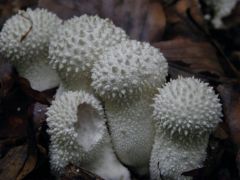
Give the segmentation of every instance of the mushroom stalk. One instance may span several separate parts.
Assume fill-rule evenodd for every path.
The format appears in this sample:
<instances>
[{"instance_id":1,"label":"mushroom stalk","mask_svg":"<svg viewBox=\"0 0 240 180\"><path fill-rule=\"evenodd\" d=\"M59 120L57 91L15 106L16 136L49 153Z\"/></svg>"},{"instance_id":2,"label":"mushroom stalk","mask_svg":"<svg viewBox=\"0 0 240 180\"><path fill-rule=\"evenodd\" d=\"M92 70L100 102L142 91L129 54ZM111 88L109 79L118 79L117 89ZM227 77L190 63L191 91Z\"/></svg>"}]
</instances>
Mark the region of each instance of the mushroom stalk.
<instances>
[{"instance_id":1,"label":"mushroom stalk","mask_svg":"<svg viewBox=\"0 0 240 180\"><path fill-rule=\"evenodd\" d=\"M108 49L94 65L92 71L92 85L96 92L103 100L105 102L106 112L109 124L111 135L116 153L120 160L140 174L142 175L148 173L148 169L151 149L154 137L154 132L152 116L152 109L150 106L152 102L152 98L156 90L156 87L161 86L165 81L168 67L166 60L160 51L149 44L132 40L128 40Z\"/></svg>"},{"instance_id":2,"label":"mushroom stalk","mask_svg":"<svg viewBox=\"0 0 240 180\"><path fill-rule=\"evenodd\" d=\"M183 173L194 169L201 168L206 157L206 150L208 143L208 136L203 136L202 138L192 142L189 142L186 140L181 141L177 139L173 139L170 135L159 130L156 133L155 140L152 151L150 165L150 174L151 180L161 180L161 176L165 178L163 179L170 180L174 179L179 180L189 180L193 178L181 175Z\"/></svg>"},{"instance_id":3,"label":"mushroom stalk","mask_svg":"<svg viewBox=\"0 0 240 180\"><path fill-rule=\"evenodd\" d=\"M151 151L154 138L154 130L152 117L151 119L153 108L147 105L152 103L151 99L144 97L146 98L141 98L132 102L128 102L120 104L115 102L106 102L105 107L107 113L107 117L110 129L110 132L112 139L114 147L119 158L123 163L127 165L139 174L141 175L148 174L148 167L150 156Z\"/></svg>"},{"instance_id":4,"label":"mushroom stalk","mask_svg":"<svg viewBox=\"0 0 240 180\"><path fill-rule=\"evenodd\" d=\"M19 65L17 67L19 74L23 77L29 80L30 83L32 88L39 91L44 91L44 90L53 88L58 86L60 81L58 76L55 70L52 69L49 65L44 62L39 61L38 63L25 64Z\"/></svg>"}]
</instances>

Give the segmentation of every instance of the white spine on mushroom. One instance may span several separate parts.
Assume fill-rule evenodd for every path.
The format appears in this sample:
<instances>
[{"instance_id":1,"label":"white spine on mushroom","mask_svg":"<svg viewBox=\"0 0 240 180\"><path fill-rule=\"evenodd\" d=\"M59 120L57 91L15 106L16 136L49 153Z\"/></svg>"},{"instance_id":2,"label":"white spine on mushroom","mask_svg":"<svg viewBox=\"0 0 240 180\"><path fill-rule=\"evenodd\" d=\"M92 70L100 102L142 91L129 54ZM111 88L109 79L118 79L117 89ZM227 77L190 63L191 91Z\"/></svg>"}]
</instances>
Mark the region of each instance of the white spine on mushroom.
<instances>
[{"instance_id":1,"label":"white spine on mushroom","mask_svg":"<svg viewBox=\"0 0 240 180\"><path fill-rule=\"evenodd\" d=\"M58 77L54 70L52 70L48 64L48 51L50 38L55 32L60 25L61 21L57 16L43 9L36 9L34 10L28 9L25 11L21 11L6 21L0 34L0 47L1 53L15 65L19 71L21 75L29 79L31 84L33 88L41 91L58 85L59 81ZM28 72L29 67L31 67L30 72Z\"/></svg>"},{"instance_id":2,"label":"white spine on mushroom","mask_svg":"<svg viewBox=\"0 0 240 180\"><path fill-rule=\"evenodd\" d=\"M239 0L217 0L219 1L213 0L205 0L206 4L213 8L214 14L214 15L211 21L215 28L223 28L224 26L222 19L223 18L229 15L230 15L231 12L236 5Z\"/></svg>"},{"instance_id":3,"label":"white spine on mushroom","mask_svg":"<svg viewBox=\"0 0 240 180\"><path fill-rule=\"evenodd\" d=\"M59 30L52 39L49 50L49 56L50 62L53 68L57 69L57 70L66 89L73 90L78 90L79 88L84 90L91 91L90 84L91 83L90 72L94 62L98 61L100 55L105 51L104 49L112 46L119 43L127 38L126 33L122 29L117 27L108 19L102 19L97 16L82 15L81 17L75 17L65 22L63 26Z\"/></svg>"},{"instance_id":4,"label":"white spine on mushroom","mask_svg":"<svg viewBox=\"0 0 240 180\"><path fill-rule=\"evenodd\" d=\"M142 43L132 40L128 40L108 49L108 51L101 56L99 61L95 63L92 72L92 86L105 102L106 113L108 117L109 124L115 150L118 156L123 163L136 169L140 173L145 174L148 170L151 149L153 142L154 133L153 122L151 117L152 109L149 105L151 104L151 99L157 87L161 86L165 81L168 67L165 59L158 49L152 47L147 43Z\"/></svg>"},{"instance_id":5,"label":"white spine on mushroom","mask_svg":"<svg viewBox=\"0 0 240 180\"><path fill-rule=\"evenodd\" d=\"M124 179L128 180L130 177L128 170L119 163L113 152L109 136L107 132L103 110L98 100L91 95L83 91L75 92L68 91L64 93L53 102L47 113L48 116L47 121L49 127L48 132L49 133L51 142L50 147L50 160L52 169L57 173L61 173L63 169L68 163L72 163L93 172L106 179Z\"/></svg>"},{"instance_id":6,"label":"white spine on mushroom","mask_svg":"<svg viewBox=\"0 0 240 180\"><path fill-rule=\"evenodd\" d=\"M197 168L203 165L203 161L206 155L205 151L208 143L208 138L211 132L214 130L221 119L222 113L221 105L217 96L211 87L197 79L191 78L180 78L179 79L173 80L166 84L163 88L159 89L159 93L155 96L153 105L154 109L153 115L156 122L156 131L158 132L155 137L155 141L151 155L150 168L151 179L161 179L159 175L161 174L165 179L190 179L180 175L184 172Z\"/></svg>"}]
</instances>

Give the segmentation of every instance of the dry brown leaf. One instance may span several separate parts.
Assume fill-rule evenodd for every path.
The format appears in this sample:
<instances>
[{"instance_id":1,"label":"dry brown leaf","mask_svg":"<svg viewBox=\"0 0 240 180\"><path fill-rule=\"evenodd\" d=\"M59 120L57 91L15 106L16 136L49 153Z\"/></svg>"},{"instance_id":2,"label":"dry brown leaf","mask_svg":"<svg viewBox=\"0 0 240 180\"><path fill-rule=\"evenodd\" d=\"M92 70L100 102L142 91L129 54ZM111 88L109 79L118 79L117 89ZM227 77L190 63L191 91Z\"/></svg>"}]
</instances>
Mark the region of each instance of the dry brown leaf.
<instances>
[{"instance_id":1,"label":"dry brown leaf","mask_svg":"<svg viewBox=\"0 0 240 180\"><path fill-rule=\"evenodd\" d=\"M74 179L89 180L102 180L104 179L86 170L73 165L74 164L69 164L69 165L65 167L63 175L59 178L62 180L70 180Z\"/></svg>"},{"instance_id":2,"label":"dry brown leaf","mask_svg":"<svg viewBox=\"0 0 240 180\"><path fill-rule=\"evenodd\" d=\"M17 146L13 148L1 159L0 160L0 179L5 180L14 180L16 179L24 164L27 157L27 145L20 145L22 146Z\"/></svg>"},{"instance_id":3,"label":"dry brown leaf","mask_svg":"<svg viewBox=\"0 0 240 180\"><path fill-rule=\"evenodd\" d=\"M37 122L34 125L33 116L34 104L37 102L43 103L49 105L49 101L47 99L46 94L32 89L29 82L25 79L19 76L13 67L9 65L4 65L0 67L0 81L1 85L0 90L0 110L2 113L2 118L0 122L0 137L4 139L14 143L10 144L1 144L2 151L7 154L2 158L2 163L11 163L6 167L10 169L3 169L3 174L0 174L0 179L6 179L7 174L6 171L12 172L12 178L10 175L10 179L16 179L20 180L27 176L35 168L38 158L37 147L37 142L36 137L38 130L36 125L40 126L41 122ZM26 148L19 150L14 148L15 139L19 139L21 137L26 137L25 139L27 142L27 151ZM16 168L12 161L12 152L16 153L16 157L14 155L13 158L19 158L16 162L18 163ZM39 121L42 119L34 119ZM4 151L10 150L8 152L4 152ZM8 149L12 147L12 149Z\"/></svg>"},{"instance_id":4,"label":"dry brown leaf","mask_svg":"<svg viewBox=\"0 0 240 180\"><path fill-rule=\"evenodd\" d=\"M37 153L31 153L29 154L28 155L28 156L22 168L21 169L20 173L17 175L16 180L21 180L29 174L35 167L37 163Z\"/></svg>"},{"instance_id":5,"label":"dry brown leaf","mask_svg":"<svg viewBox=\"0 0 240 180\"><path fill-rule=\"evenodd\" d=\"M166 37L164 38L170 38L172 39L177 36L182 36L193 39L202 39L203 37L201 33L198 28L197 28L195 23L199 24L204 30L205 28L205 22L202 14L200 8L199 1L197 0L177 0L176 3L171 6L166 6L165 10L166 16L167 27L166 30Z\"/></svg>"},{"instance_id":6,"label":"dry brown leaf","mask_svg":"<svg viewBox=\"0 0 240 180\"><path fill-rule=\"evenodd\" d=\"M223 102L224 117L226 122L228 125L230 132L232 138L235 143L240 147L240 85L238 84L222 84L224 85L219 85L217 89L220 95Z\"/></svg>"},{"instance_id":7,"label":"dry brown leaf","mask_svg":"<svg viewBox=\"0 0 240 180\"><path fill-rule=\"evenodd\" d=\"M209 72L217 76L224 76L224 73L218 61L215 50L209 43L203 41L197 42L194 41L190 39L184 38L178 38L171 40L167 41L163 41L156 43L152 44L156 47L159 48L161 52L162 52L169 62L178 62L185 63L185 65L190 66L188 67L197 73L202 72Z\"/></svg>"}]
</instances>

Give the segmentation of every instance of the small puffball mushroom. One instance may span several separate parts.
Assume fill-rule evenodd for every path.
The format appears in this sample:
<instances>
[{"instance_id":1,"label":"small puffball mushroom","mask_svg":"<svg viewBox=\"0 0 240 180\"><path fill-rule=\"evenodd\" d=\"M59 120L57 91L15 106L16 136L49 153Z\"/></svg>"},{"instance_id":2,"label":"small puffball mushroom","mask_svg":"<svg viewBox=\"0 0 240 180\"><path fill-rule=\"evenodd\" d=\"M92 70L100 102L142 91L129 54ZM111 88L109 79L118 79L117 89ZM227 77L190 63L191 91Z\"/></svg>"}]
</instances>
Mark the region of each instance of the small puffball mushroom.
<instances>
[{"instance_id":1,"label":"small puffball mushroom","mask_svg":"<svg viewBox=\"0 0 240 180\"><path fill-rule=\"evenodd\" d=\"M150 167L150 174L151 180L161 180L161 176L162 177L167 180L189 180L193 178L181 175L183 173L194 169L201 168L206 157L206 150L208 143L208 136L203 136L202 138L190 143L187 141L179 141L178 139L174 139L170 138L169 134L162 132L157 131L155 138L155 142L153 148L151 156Z\"/></svg>"},{"instance_id":2,"label":"small puffball mushroom","mask_svg":"<svg viewBox=\"0 0 240 180\"><path fill-rule=\"evenodd\" d=\"M155 96L153 105L154 109L153 115L158 127L162 129L168 130L172 136L183 137L183 138L191 136L192 137L200 137L204 134L209 134L215 129L217 125L221 120L222 112L222 108L218 97L215 93L212 87L209 86L208 83L201 82L200 80L193 78L184 78L180 77L167 83L164 87L159 89L159 93Z\"/></svg>"},{"instance_id":3,"label":"small puffball mushroom","mask_svg":"<svg viewBox=\"0 0 240 180\"><path fill-rule=\"evenodd\" d=\"M154 131L152 118L151 118L153 109L150 105L152 102L153 95L157 88L163 84L166 78L168 67L167 63L161 52L147 43L138 42L134 40L128 40L109 48L108 51L101 56L99 61L94 64L92 71L92 85L97 93L105 102L105 107L109 126L114 147L118 157L124 163L135 170L140 174L147 174L149 167L149 162L151 150L154 138Z\"/></svg>"},{"instance_id":4,"label":"small puffball mushroom","mask_svg":"<svg viewBox=\"0 0 240 180\"><path fill-rule=\"evenodd\" d=\"M222 28L224 27L224 23L223 23L222 19L227 16L231 13L233 9L236 5L239 0L217 0L219 1L213 0L204 0L205 3L213 9L214 13L213 17L211 21L214 27L217 28Z\"/></svg>"},{"instance_id":5,"label":"small puffball mushroom","mask_svg":"<svg viewBox=\"0 0 240 180\"><path fill-rule=\"evenodd\" d=\"M92 89L90 85L91 81L91 77L90 72L93 65L105 51L105 48L107 48L117 44L126 39L127 39L127 35L122 29L117 27L108 19L102 19L97 16L93 16L83 15L80 17L75 17L65 22L63 25L55 35L51 41L49 52L49 56L50 62L53 68L57 69L63 84L64 88L70 90L77 90L81 89L85 90L89 92Z\"/></svg>"},{"instance_id":6,"label":"small puffball mushroom","mask_svg":"<svg viewBox=\"0 0 240 180\"><path fill-rule=\"evenodd\" d=\"M36 9L34 10L28 9L25 11L20 11L15 15L6 21L4 25L0 34L0 51L11 63L15 65L21 76L29 79L32 88L40 91L55 87L59 84L59 79L56 73L48 64L48 52L50 37L55 33L57 29L60 25L62 21L54 14L47 11L43 9Z\"/></svg>"},{"instance_id":7,"label":"small puffball mushroom","mask_svg":"<svg viewBox=\"0 0 240 180\"><path fill-rule=\"evenodd\" d=\"M206 150L208 143L208 138L221 120L222 112L218 97L214 92L212 87L208 86L208 84L194 78L184 78L180 77L180 78L173 80L166 84L163 88L159 89L159 93L155 96L153 105L154 109L153 115L156 122L155 126L156 130L155 140L151 154L150 169L151 180L161 180L160 175L164 177L164 179L173 179L186 180L192 178L181 176L183 172L201 167L206 156Z\"/></svg>"},{"instance_id":8,"label":"small puffball mushroom","mask_svg":"<svg viewBox=\"0 0 240 180\"><path fill-rule=\"evenodd\" d=\"M59 174L63 171L63 169L68 163L72 163L88 170L108 180L122 179L127 180L131 179L128 171L117 159L113 151L112 147L105 123L106 121L103 114L103 110L98 100L93 96L83 91L77 91L75 92L69 91L64 93L55 100L49 108L47 114L47 122L49 127L48 132L50 136L50 161L52 170Z\"/></svg>"}]
</instances>

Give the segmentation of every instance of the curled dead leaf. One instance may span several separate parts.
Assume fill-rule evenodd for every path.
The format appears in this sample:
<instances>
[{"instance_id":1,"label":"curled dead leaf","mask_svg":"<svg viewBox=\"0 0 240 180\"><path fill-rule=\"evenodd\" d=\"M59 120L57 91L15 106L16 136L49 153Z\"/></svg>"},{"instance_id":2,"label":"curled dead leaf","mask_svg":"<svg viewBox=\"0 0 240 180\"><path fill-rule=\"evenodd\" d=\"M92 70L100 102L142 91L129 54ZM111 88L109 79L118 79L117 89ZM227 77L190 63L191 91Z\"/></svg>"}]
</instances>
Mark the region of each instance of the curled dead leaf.
<instances>
[{"instance_id":1,"label":"curled dead leaf","mask_svg":"<svg viewBox=\"0 0 240 180\"><path fill-rule=\"evenodd\" d=\"M18 174L16 178L16 180L21 180L25 178L23 177L26 177L35 167L37 163L37 153L31 153L29 154L28 152L28 156L24 163L23 167L22 167L20 172Z\"/></svg>"},{"instance_id":2,"label":"curled dead leaf","mask_svg":"<svg viewBox=\"0 0 240 180\"><path fill-rule=\"evenodd\" d=\"M80 180L102 180L104 179L86 170L73 165L74 164L69 164L69 165L65 167L64 174L62 175L60 179L63 180L82 179Z\"/></svg>"},{"instance_id":3,"label":"curled dead leaf","mask_svg":"<svg viewBox=\"0 0 240 180\"><path fill-rule=\"evenodd\" d=\"M17 146L13 148L1 159L0 160L0 178L4 180L5 179L11 180L15 180L18 176L18 175L25 163L27 156L27 145L20 145L22 146Z\"/></svg>"},{"instance_id":4,"label":"curled dead leaf","mask_svg":"<svg viewBox=\"0 0 240 180\"><path fill-rule=\"evenodd\" d=\"M156 47L159 48L161 52L162 52L169 62L173 62L182 64L188 67L196 73L204 72L208 72L214 75L219 77L224 76L224 73L218 61L218 57L216 56L216 52L214 48L208 43L203 41L204 42L197 42L190 39L184 38L178 38L171 40L167 41L163 41L156 43L152 44Z\"/></svg>"}]
</instances>

